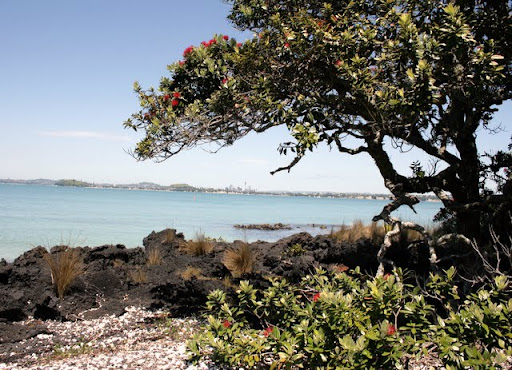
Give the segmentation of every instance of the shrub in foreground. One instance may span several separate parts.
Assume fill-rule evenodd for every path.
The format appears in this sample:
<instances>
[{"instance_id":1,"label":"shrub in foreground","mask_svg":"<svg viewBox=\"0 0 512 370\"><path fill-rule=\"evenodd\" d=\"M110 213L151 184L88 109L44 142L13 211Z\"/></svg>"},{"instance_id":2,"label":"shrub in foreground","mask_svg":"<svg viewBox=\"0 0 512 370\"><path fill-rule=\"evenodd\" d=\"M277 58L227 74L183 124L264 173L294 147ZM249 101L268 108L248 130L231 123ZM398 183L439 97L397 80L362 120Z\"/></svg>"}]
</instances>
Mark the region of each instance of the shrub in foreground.
<instances>
[{"instance_id":1,"label":"shrub in foreground","mask_svg":"<svg viewBox=\"0 0 512 370\"><path fill-rule=\"evenodd\" d=\"M464 298L460 297L453 280L456 270L452 268L439 275L431 274L427 283L421 288L405 284L403 273L399 269L393 275L371 278L354 271L347 273L331 273L320 269L313 275L307 276L297 285L291 285L282 279L270 280L271 286L261 292L245 281L241 282L235 301L229 302L225 292L215 291L209 294L207 323L204 331L187 344L195 360L210 356L216 363L249 368L324 368L363 369L407 368L412 362L432 353L448 369L468 367L475 368L497 368L512 352L512 335L510 324L512 317L512 300L510 296L510 283L505 277L497 277L493 283Z\"/></svg>"}]
</instances>

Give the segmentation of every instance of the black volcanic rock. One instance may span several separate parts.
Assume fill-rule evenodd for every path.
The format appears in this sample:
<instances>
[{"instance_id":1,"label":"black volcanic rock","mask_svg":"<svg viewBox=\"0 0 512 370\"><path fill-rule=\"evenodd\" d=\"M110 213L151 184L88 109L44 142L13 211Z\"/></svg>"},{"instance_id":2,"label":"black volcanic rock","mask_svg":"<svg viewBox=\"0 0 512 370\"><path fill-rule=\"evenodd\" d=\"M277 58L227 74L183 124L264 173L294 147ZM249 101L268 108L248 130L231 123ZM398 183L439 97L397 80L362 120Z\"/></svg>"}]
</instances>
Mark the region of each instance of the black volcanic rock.
<instances>
[{"instance_id":1,"label":"black volcanic rock","mask_svg":"<svg viewBox=\"0 0 512 370\"><path fill-rule=\"evenodd\" d=\"M121 315L128 306L168 309L175 316L190 315L203 309L209 293L215 289L222 289L229 294L234 294L233 285L246 278L256 287L269 286L265 276L280 276L294 283L318 267L333 268L341 266L352 268L359 266L362 270L370 273L376 270L377 263L376 255L379 247L364 239L352 244L342 243L327 235L313 236L307 233L299 233L272 243L259 241L248 244L255 256L254 272L240 278L233 278L223 263L225 250L238 248L243 242L214 242L213 252L202 256L192 256L184 253L180 247L186 243L184 235L171 228L158 232L153 232L143 239L143 247L129 249L122 245L106 245L94 248L86 247L77 248L83 261L83 273L74 280L62 300L56 296L49 267L43 258L46 249L38 247L26 252L11 263L0 260L0 323L13 323L31 316L38 319L75 320L81 318L94 318L109 314ZM388 255L397 261L398 266L421 269L428 265L428 248L419 244L412 248L392 247ZM151 251L157 251L161 258L155 265L149 265L148 256ZM34 333L5 333L4 338L23 338ZM60 246L51 249L52 254L57 255L64 247ZM195 274L185 276L192 268Z\"/></svg>"}]
</instances>

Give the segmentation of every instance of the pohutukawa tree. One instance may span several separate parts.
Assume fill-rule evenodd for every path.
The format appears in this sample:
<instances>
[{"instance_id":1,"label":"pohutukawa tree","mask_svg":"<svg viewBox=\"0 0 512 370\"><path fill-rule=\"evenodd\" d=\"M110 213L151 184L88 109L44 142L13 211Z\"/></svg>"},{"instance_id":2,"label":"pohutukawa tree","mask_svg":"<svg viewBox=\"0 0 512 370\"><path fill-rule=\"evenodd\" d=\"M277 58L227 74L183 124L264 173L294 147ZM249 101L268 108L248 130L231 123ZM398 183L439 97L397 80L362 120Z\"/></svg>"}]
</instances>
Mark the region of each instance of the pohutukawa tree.
<instances>
[{"instance_id":1,"label":"pohutukawa tree","mask_svg":"<svg viewBox=\"0 0 512 370\"><path fill-rule=\"evenodd\" d=\"M491 154L480 153L475 142L478 129L495 129L490 122L496 107L512 97L511 55L512 51L511 1L457 0L329 0L230 0L232 8L229 18L238 29L253 31L254 37L242 44L227 36L217 35L212 40L185 49L182 60L169 66L170 76L162 78L159 88L146 90L135 84L142 108L125 122L125 126L146 134L133 151L135 158L164 160L188 148L205 143L227 146L251 132L262 132L279 125L286 125L294 141L281 143L280 153L295 153L291 164L273 171L289 170L320 143L325 143L350 156L365 152L372 157L393 199L374 220L383 220L394 227L390 235L405 227L425 232L420 226L395 219L390 213L402 205L414 206L419 201L413 194L434 192L443 203L445 211L452 219L457 234L469 239L480 238L481 219L511 208L511 175L512 157L509 149ZM400 147L415 147L427 154L437 164L432 166L415 162L411 174L398 173L384 145L391 142ZM485 187L489 179L496 184L491 191ZM379 253L380 262L384 262L385 245ZM435 263L435 253L432 248L431 262Z\"/></svg>"}]
</instances>

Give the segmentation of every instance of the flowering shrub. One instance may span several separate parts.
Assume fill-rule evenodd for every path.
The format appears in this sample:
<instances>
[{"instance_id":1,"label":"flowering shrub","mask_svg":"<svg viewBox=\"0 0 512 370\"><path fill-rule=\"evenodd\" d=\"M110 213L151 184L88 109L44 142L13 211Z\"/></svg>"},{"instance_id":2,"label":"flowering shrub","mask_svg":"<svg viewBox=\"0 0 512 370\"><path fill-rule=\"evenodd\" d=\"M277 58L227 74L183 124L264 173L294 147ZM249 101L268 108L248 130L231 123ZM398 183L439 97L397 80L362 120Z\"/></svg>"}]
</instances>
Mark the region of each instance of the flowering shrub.
<instances>
[{"instance_id":1,"label":"flowering shrub","mask_svg":"<svg viewBox=\"0 0 512 370\"><path fill-rule=\"evenodd\" d=\"M495 368L512 353L512 334L509 323L512 319L512 300L509 294L510 283L503 277L497 278L493 285L479 289L476 293L461 299L453 282L456 271L452 268L439 275L431 274L427 284L422 289L404 283L404 277L400 269L386 278L380 277L371 278L361 274L357 270L346 273L328 272L320 268L314 275L307 276L297 285L291 285L282 279L270 279L270 287L264 290L257 290L248 281L242 281L233 302L229 302L226 293L217 290L210 294L207 306L209 313L203 333L197 335L188 345L195 361L207 356L217 363L248 368L327 368L360 369L407 368L409 362L434 352L447 369L467 367L476 368Z\"/></svg>"}]
</instances>

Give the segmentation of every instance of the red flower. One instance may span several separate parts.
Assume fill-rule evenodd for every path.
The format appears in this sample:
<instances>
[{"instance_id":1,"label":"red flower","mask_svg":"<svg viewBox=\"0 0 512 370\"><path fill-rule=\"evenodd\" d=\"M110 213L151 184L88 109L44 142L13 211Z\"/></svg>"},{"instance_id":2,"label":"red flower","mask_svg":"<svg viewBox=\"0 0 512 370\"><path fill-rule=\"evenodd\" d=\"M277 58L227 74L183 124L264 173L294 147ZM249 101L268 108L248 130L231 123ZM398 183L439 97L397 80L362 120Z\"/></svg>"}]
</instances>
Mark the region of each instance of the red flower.
<instances>
[{"instance_id":1,"label":"red flower","mask_svg":"<svg viewBox=\"0 0 512 370\"><path fill-rule=\"evenodd\" d=\"M212 39L209 41L209 45L207 46L210 46L214 44L216 44L217 40L216 42L216 39Z\"/></svg>"},{"instance_id":2,"label":"red flower","mask_svg":"<svg viewBox=\"0 0 512 370\"><path fill-rule=\"evenodd\" d=\"M396 333L396 327L392 324L388 324L388 327L386 333L388 336L393 335Z\"/></svg>"},{"instance_id":3,"label":"red flower","mask_svg":"<svg viewBox=\"0 0 512 370\"><path fill-rule=\"evenodd\" d=\"M180 98L180 96L181 96L179 92L174 92L173 95L174 98Z\"/></svg>"},{"instance_id":4,"label":"red flower","mask_svg":"<svg viewBox=\"0 0 512 370\"><path fill-rule=\"evenodd\" d=\"M179 64L181 66L185 64L185 61L181 61L180 59Z\"/></svg>"},{"instance_id":5,"label":"red flower","mask_svg":"<svg viewBox=\"0 0 512 370\"><path fill-rule=\"evenodd\" d=\"M164 94L163 100L166 101L170 99L170 95L166 94L165 96Z\"/></svg>"},{"instance_id":6,"label":"red flower","mask_svg":"<svg viewBox=\"0 0 512 370\"><path fill-rule=\"evenodd\" d=\"M226 84L228 81L227 77L226 79L225 77L221 82L223 83L221 84Z\"/></svg>"},{"instance_id":7,"label":"red flower","mask_svg":"<svg viewBox=\"0 0 512 370\"><path fill-rule=\"evenodd\" d=\"M391 275L390 273L386 273L383 277L386 281Z\"/></svg>"},{"instance_id":8,"label":"red flower","mask_svg":"<svg viewBox=\"0 0 512 370\"><path fill-rule=\"evenodd\" d=\"M320 293L316 293L313 298L314 303L315 302L318 301L320 297Z\"/></svg>"},{"instance_id":9,"label":"red flower","mask_svg":"<svg viewBox=\"0 0 512 370\"><path fill-rule=\"evenodd\" d=\"M173 99L171 103L172 106L175 107L179 105L179 100Z\"/></svg>"},{"instance_id":10,"label":"red flower","mask_svg":"<svg viewBox=\"0 0 512 370\"><path fill-rule=\"evenodd\" d=\"M289 48L290 44L289 46L289 43L285 43L284 46L285 48Z\"/></svg>"},{"instance_id":11,"label":"red flower","mask_svg":"<svg viewBox=\"0 0 512 370\"><path fill-rule=\"evenodd\" d=\"M237 47L241 47L242 45L242 43L237 43Z\"/></svg>"},{"instance_id":12,"label":"red flower","mask_svg":"<svg viewBox=\"0 0 512 370\"><path fill-rule=\"evenodd\" d=\"M337 60L335 64L337 66L341 66L343 63L343 61L339 60Z\"/></svg>"},{"instance_id":13,"label":"red flower","mask_svg":"<svg viewBox=\"0 0 512 370\"><path fill-rule=\"evenodd\" d=\"M228 35L224 35L223 38L223 39L227 41L229 38L229 36Z\"/></svg>"},{"instance_id":14,"label":"red flower","mask_svg":"<svg viewBox=\"0 0 512 370\"><path fill-rule=\"evenodd\" d=\"M187 47L184 51L183 54L185 56L186 56L193 51L194 47L192 46Z\"/></svg>"},{"instance_id":15,"label":"red flower","mask_svg":"<svg viewBox=\"0 0 512 370\"><path fill-rule=\"evenodd\" d=\"M232 323L230 321L226 320L224 320L222 324L225 327L223 328L228 328L232 326Z\"/></svg>"},{"instance_id":16,"label":"red flower","mask_svg":"<svg viewBox=\"0 0 512 370\"><path fill-rule=\"evenodd\" d=\"M204 41L202 41L201 44L206 47L210 46L208 45L210 44Z\"/></svg>"},{"instance_id":17,"label":"red flower","mask_svg":"<svg viewBox=\"0 0 512 370\"><path fill-rule=\"evenodd\" d=\"M269 328L268 326L265 330L264 328L263 334L266 338L267 337L272 333L273 329L270 325Z\"/></svg>"}]
</instances>

